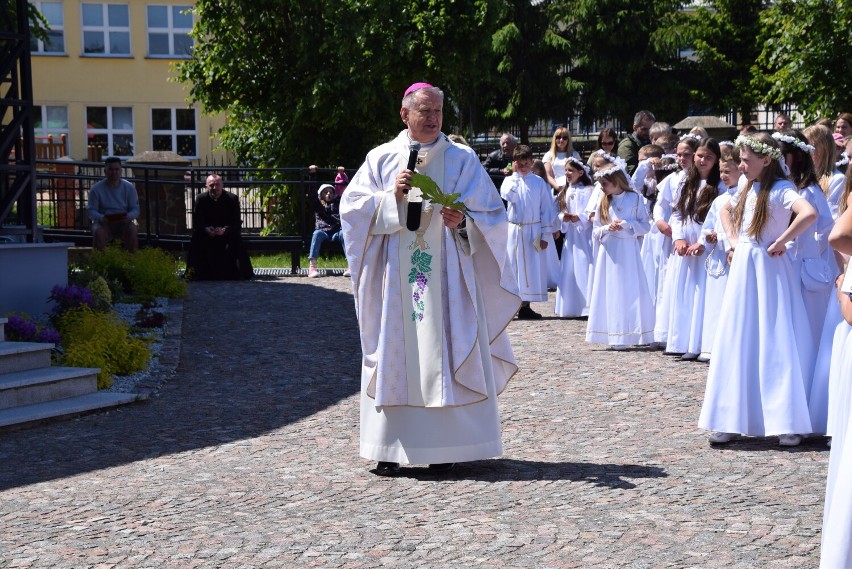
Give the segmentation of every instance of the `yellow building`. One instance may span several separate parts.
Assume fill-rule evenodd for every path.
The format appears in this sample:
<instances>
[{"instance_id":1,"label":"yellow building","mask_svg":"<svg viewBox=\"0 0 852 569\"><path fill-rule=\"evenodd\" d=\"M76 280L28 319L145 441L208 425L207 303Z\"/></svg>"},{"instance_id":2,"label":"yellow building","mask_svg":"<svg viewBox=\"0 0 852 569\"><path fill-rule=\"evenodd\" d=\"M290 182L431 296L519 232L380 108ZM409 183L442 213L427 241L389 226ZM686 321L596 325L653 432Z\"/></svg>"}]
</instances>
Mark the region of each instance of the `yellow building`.
<instances>
[{"instance_id":1,"label":"yellow building","mask_svg":"<svg viewBox=\"0 0 852 569\"><path fill-rule=\"evenodd\" d=\"M66 134L66 154L76 160L97 159L110 154L126 158L147 150L171 150L197 163L228 161L228 157L216 147L218 143L214 136L225 121L224 115L209 117L201 113L200 105L190 105L185 101L189 91L174 79L173 62L187 58L194 42L189 35L193 25L192 2L175 3L153 0L131 0L121 3L104 3L73 0L58 1L32 1L46 18L51 28L49 41L32 40L33 87L37 141L43 141L49 134L56 140Z\"/></svg>"}]
</instances>

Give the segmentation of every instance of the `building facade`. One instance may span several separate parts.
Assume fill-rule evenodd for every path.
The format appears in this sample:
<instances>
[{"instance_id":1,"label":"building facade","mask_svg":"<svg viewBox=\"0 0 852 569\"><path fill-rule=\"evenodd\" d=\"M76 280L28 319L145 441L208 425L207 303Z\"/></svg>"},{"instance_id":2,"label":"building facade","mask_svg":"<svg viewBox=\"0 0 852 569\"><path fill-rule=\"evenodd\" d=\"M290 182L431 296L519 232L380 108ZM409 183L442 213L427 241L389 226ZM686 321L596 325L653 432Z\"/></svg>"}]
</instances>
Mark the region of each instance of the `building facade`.
<instances>
[{"instance_id":1,"label":"building facade","mask_svg":"<svg viewBox=\"0 0 852 569\"><path fill-rule=\"evenodd\" d=\"M204 116L199 105L187 103L188 89L175 80L174 62L189 57L193 44L190 34L193 24L192 4L152 0L129 0L125 2L107 3L72 0L31 1L45 17L50 26L49 39L31 41L36 141L61 140L64 134L67 155L76 160L98 160L110 155L128 158L147 150L172 151L198 164L229 162L229 156L217 148L216 132L226 123L224 115Z\"/></svg>"}]
</instances>

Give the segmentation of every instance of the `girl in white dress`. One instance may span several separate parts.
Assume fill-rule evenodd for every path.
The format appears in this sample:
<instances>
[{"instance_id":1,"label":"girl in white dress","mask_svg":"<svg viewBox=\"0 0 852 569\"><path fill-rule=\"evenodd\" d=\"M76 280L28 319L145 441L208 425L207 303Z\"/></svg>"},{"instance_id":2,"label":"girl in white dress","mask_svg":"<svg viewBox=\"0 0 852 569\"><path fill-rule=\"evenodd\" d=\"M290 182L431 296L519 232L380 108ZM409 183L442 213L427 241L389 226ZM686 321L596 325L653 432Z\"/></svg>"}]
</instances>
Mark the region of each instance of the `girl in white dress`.
<instances>
[{"instance_id":1,"label":"girl in white dress","mask_svg":"<svg viewBox=\"0 0 852 569\"><path fill-rule=\"evenodd\" d=\"M844 320L838 303L829 301L820 338L809 397L809 406L814 433L835 437L838 431L846 428L842 418L838 421L838 410L846 408L851 376L842 374L845 347L852 343L852 327ZM838 204L838 227L845 213L852 208L852 169L847 169L845 187ZM847 263L846 249L837 249L837 263L844 268ZM832 235L839 229L836 225Z\"/></svg>"},{"instance_id":2,"label":"girl in white dress","mask_svg":"<svg viewBox=\"0 0 852 569\"><path fill-rule=\"evenodd\" d=\"M643 270L637 237L646 234L651 227L641 196L632 190L627 174L625 160L611 156L612 162L597 171L594 178L600 183L603 194L594 218L593 238L600 243L595 262L593 280L590 296L586 340L590 342L606 343L613 349L623 349L628 345L648 344L653 337L654 311Z\"/></svg>"},{"instance_id":3,"label":"girl in white dress","mask_svg":"<svg viewBox=\"0 0 852 569\"><path fill-rule=\"evenodd\" d=\"M666 276L670 283L666 354L680 354L683 360L694 360L700 355L704 310L705 287L707 272L704 266L707 250L700 239L702 226L714 201L725 189L720 179L719 164L721 153L718 143L712 137L701 141L695 151L693 165L687 174L684 182L673 195L673 208L670 220L674 252L669 261Z\"/></svg>"},{"instance_id":4,"label":"girl in white dress","mask_svg":"<svg viewBox=\"0 0 852 569\"><path fill-rule=\"evenodd\" d=\"M714 200L703 225L701 241L710 251L705 259L705 267L707 274L705 290L704 317L702 327L701 354L696 360L705 363L710 361L716 329L727 282L729 269L728 252L730 247L720 215L721 209L729 202L732 195L736 192L740 176L739 169L739 152L729 150L727 154L723 153L720 163L720 177L722 184L726 187L726 191Z\"/></svg>"},{"instance_id":5,"label":"girl in white dress","mask_svg":"<svg viewBox=\"0 0 852 569\"><path fill-rule=\"evenodd\" d=\"M592 224L588 217L582 214L588 203L593 187L589 172L589 168L578 159L573 157L568 159L566 167L567 186L556 196L560 211L561 227L564 237L561 261L561 278L556 290L555 307L556 315L562 317L578 317L588 315L588 300L587 295L592 264L592 250L591 246Z\"/></svg>"},{"instance_id":6,"label":"girl in white dress","mask_svg":"<svg viewBox=\"0 0 852 569\"><path fill-rule=\"evenodd\" d=\"M686 174L693 166L694 154L698 146L697 136L685 135L676 146L676 160L681 170L668 175L657 186L658 193L653 216L658 233L654 234L653 253L657 259L657 289L654 293L656 310L654 336L654 348L665 349L668 337L668 332L671 282L667 277L668 264L673 253L672 230L669 223L672 212L673 197L685 180Z\"/></svg>"},{"instance_id":7,"label":"girl in white dress","mask_svg":"<svg viewBox=\"0 0 852 569\"><path fill-rule=\"evenodd\" d=\"M852 337L848 336L842 347L842 354L837 365L841 388L836 390L832 383L832 397L838 396L832 402L829 428L832 435L832 440L826 487L822 535L820 568L827 569L852 566L852 440L849 422L852 415L850 408L852 401L850 386L852 375ZM852 207L840 213L830 237L831 245L846 255L852 254ZM836 301L832 303L841 314L843 325L852 329L852 301L847 287L843 287L844 278L838 277L836 284L837 288ZM846 187L852 182L852 168L846 173ZM832 382L834 379L834 369L832 369Z\"/></svg>"},{"instance_id":8,"label":"girl in white dress","mask_svg":"<svg viewBox=\"0 0 852 569\"><path fill-rule=\"evenodd\" d=\"M736 145L740 150L740 169L746 182L720 213L734 254L713 348L704 400L698 426L711 431L710 444L727 443L742 434L762 436L778 435L782 446L797 446L801 441L801 434L810 432L810 419L807 406L806 379L812 370L814 354L811 349L809 325L800 290L800 280L792 271L785 244L810 228L818 214L785 177L780 162L783 158L775 140L765 133L737 137Z\"/></svg>"},{"instance_id":9,"label":"girl in white dress","mask_svg":"<svg viewBox=\"0 0 852 569\"><path fill-rule=\"evenodd\" d=\"M775 132L771 136L778 141L791 179L801 196L805 198L818 213L818 219L812 228L801 235L792 243L788 245L788 252L795 273L801 277L803 299L808 313L815 347L818 344L834 280L838 271L828 244L828 236L833 224L833 218L827 201L817 181L811 156L815 149L799 131L792 130L783 132Z\"/></svg>"}]
</instances>

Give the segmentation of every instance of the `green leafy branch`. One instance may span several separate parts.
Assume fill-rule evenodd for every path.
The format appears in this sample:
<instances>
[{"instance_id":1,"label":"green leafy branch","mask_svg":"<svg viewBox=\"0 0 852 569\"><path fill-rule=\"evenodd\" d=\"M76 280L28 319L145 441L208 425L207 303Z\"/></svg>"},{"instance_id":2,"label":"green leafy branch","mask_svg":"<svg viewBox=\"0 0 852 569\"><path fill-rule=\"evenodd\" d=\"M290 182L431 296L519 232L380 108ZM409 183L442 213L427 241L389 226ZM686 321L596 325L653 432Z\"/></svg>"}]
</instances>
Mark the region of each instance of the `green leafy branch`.
<instances>
[{"instance_id":1,"label":"green leafy branch","mask_svg":"<svg viewBox=\"0 0 852 569\"><path fill-rule=\"evenodd\" d=\"M439 204L446 207L450 207L460 211L466 214L467 212L466 206L460 200L462 194L458 193L444 194L434 180L423 174L415 172L412 177L411 186L419 188L422 193L422 197L430 201L434 204Z\"/></svg>"}]
</instances>

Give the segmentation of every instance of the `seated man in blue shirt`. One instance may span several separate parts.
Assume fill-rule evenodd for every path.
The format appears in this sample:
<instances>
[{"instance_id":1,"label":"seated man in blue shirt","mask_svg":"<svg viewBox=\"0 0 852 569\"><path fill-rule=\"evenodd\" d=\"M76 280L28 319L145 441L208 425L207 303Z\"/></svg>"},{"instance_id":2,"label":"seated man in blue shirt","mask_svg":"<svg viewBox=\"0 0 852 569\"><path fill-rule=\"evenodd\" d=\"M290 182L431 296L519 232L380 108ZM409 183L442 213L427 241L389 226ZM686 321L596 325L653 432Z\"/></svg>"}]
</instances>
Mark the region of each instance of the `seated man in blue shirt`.
<instances>
[{"instance_id":1,"label":"seated man in blue shirt","mask_svg":"<svg viewBox=\"0 0 852 569\"><path fill-rule=\"evenodd\" d=\"M140 210L137 193L133 184L121 178L122 169L121 160L116 157L110 157L105 160L105 170L106 178L96 183L89 189L87 213L93 223L93 247L103 252L107 243L114 239L121 239L126 249L134 253L138 247L138 240L136 223Z\"/></svg>"}]
</instances>

